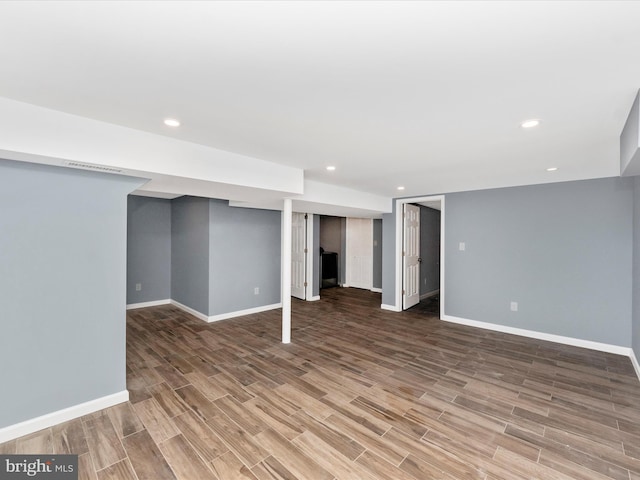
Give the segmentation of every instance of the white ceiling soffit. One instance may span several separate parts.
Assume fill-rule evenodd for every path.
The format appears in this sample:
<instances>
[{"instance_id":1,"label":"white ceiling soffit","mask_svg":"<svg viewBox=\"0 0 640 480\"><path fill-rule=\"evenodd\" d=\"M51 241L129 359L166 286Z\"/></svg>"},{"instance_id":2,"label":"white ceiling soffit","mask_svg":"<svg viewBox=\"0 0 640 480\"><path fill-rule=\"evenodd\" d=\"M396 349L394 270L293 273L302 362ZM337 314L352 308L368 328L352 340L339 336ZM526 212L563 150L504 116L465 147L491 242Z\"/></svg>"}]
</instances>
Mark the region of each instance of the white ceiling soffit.
<instances>
[{"instance_id":1,"label":"white ceiling soffit","mask_svg":"<svg viewBox=\"0 0 640 480\"><path fill-rule=\"evenodd\" d=\"M304 194L291 197L294 211L315 214L365 218L380 218L382 213L390 213L392 209L392 202L391 198L329 184L308 180L304 180ZM271 202L230 202L231 206L250 208L261 208L282 210L283 204L282 199L275 199Z\"/></svg>"},{"instance_id":2,"label":"white ceiling soffit","mask_svg":"<svg viewBox=\"0 0 640 480\"><path fill-rule=\"evenodd\" d=\"M287 2L136 2L5 2L0 2L0 96L180 140L302 171L308 180L331 183L385 197L396 196L397 186L404 185L403 196L619 175L619 136L640 83L640 27L640 2L597 1L553 2L405 2L401 1ZM137 153L163 155L143 142L129 145ZM528 118L540 118L540 127L524 131L519 124ZM179 118L183 125L174 130L162 123L165 117Z\"/></svg>"},{"instance_id":3,"label":"white ceiling soffit","mask_svg":"<svg viewBox=\"0 0 640 480\"><path fill-rule=\"evenodd\" d=\"M172 200L173 199L181 197L182 195L171 194L169 193L152 191L136 190L131 195L155 198Z\"/></svg>"},{"instance_id":4,"label":"white ceiling soffit","mask_svg":"<svg viewBox=\"0 0 640 480\"><path fill-rule=\"evenodd\" d=\"M188 194L218 198L259 200L265 197L286 196L303 193L303 171L297 168L237 154L194 143L90 119L0 97L0 154L7 159L94 170L115 172L150 179L140 190L179 195Z\"/></svg>"},{"instance_id":5,"label":"white ceiling soffit","mask_svg":"<svg viewBox=\"0 0 640 480\"><path fill-rule=\"evenodd\" d=\"M324 204L316 202L310 202L292 199L292 211L297 212L311 214L355 218L382 218L382 212L374 210L333 204ZM231 207L260 209L273 210L283 210L283 204L282 200L275 200L264 202L239 202L229 201Z\"/></svg>"}]
</instances>

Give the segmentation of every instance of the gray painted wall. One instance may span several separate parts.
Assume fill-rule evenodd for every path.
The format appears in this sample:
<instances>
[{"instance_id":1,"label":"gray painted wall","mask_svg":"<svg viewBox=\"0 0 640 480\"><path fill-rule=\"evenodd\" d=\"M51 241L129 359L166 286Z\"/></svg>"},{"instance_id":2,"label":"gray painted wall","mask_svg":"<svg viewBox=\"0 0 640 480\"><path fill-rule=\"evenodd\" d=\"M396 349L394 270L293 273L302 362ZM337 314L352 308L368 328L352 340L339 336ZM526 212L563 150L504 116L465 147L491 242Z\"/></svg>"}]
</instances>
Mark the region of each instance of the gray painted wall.
<instances>
[{"instance_id":1,"label":"gray painted wall","mask_svg":"<svg viewBox=\"0 0 640 480\"><path fill-rule=\"evenodd\" d=\"M382 242L383 238L382 231L382 219L374 219L373 224L373 288L382 288Z\"/></svg>"},{"instance_id":2,"label":"gray painted wall","mask_svg":"<svg viewBox=\"0 0 640 480\"><path fill-rule=\"evenodd\" d=\"M181 197L171 201L171 295L172 299L193 309L205 315L210 315L209 292L210 263L209 252L209 199L190 197Z\"/></svg>"},{"instance_id":3,"label":"gray painted wall","mask_svg":"<svg viewBox=\"0 0 640 480\"><path fill-rule=\"evenodd\" d=\"M423 295L434 291L440 289L440 222L441 214L439 210L434 209L423 206L420 206L420 256L422 259L420 266L420 294Z\"/></svg>"},{"instance_id":4,"label":"gray painted wall","mask_svg":"<svg viewBox=\"0 0 640 480\"><path fill-rule=\"evenodd\" d=\"M640 360L640 177L634 177L634 190L633 245L633 276L632 325L632 345L636 358Z\"/></svg>"},{"instance_id":5,"label":"gray painted wall","mask_svg":"<svg viewBox=\"0 0 640 480\"><path fill-rule=\"evenodd\" d=\"M127 194L145 182L140 179L48 166L0 160L0 302L2 306L0 345L3 390L0 428L126 390L125 359L126 248Z\"/></svg>"},{"instance_id":6,"label":"gray painted wall","mask_svg":"<svg viewBox=\"0 0 640 480\"><path fill-rule=\"evenodd\" d=\"M210 200L209 242L210 260L209 315L233 312L256 307L280 303L281 233L281 212L268 210L229 207L227 201ZM253 290L259 287L259 294L255 295Z\"/></svg>"},{"instance_id":7,"label":"gray painted wall","mask_svg":"<svg viewBox=\"0 0 640 480\"><path fill-rule=\"evenodd\" d=\"M395 217L395 200L393 203L393 212L389 214L383 214L382 223L382 290L382 305L395 306L395 277L396 273L395 252L396 246Z\"/></svg>"},{"instance_id":8,"label":"gray painted wall","mask_svg":"<svg viewBox=\"0 0 640 480\"><path fill-rule=\"evenodd\" d=\"M622 346L630 346L633 206L633 182L628 179L610 178L603 179L450 194L446 196L446 291L445 313L452 316ZM510 311L510 301L519 302L519 312ZM458 250L459 242L466 242L466 251Z\"/></svg>"},{"instance_id":9,"label":"gray painted wall","mask_svg":"<svg viewBox=\"0 0 640 480\"><path fill-rule=\"evenodd\" d=\"M602 179L446 194L445 239L446 315L627 347L631 346L634 179L609 178ZM395 305L395 201L394 212L383 216L383 304ZM634 327L638 326L640 307L635 303ZM519 302L519 312L510 312L510 301ZM640 343L638 329L633 329L634 346ZM458 250L459 242L466 242L466 251Z\"/></svg>"},{"instance_id":10,"label":"gray painted wall","mask_svg":"<svg viewBox=\"0 0 640 480\"><path fill-rule=\"evenodd\" d=\"M127 304L133 304L167 299L171 299L171 201L166 199L160 199L130 195L128 199L127 244ZM136 283L141 283L142 291L136 291Z\"/></svg>"},{"instance_id":11,"label":"gray painted wall","mask_svg":"<svg viewBox=\"0 0 640 480\"><path fill-rule=\"evenodd\" d=\"M313 240L311 248L313 253L312 270L314 273L312 277L313 278L312 285L312 296L318 296L320 293L320 285L321 281L320 276L321 275L320 268L320 215L311 215L311 220L313 223Z\"/></svg>"}]
</instances>

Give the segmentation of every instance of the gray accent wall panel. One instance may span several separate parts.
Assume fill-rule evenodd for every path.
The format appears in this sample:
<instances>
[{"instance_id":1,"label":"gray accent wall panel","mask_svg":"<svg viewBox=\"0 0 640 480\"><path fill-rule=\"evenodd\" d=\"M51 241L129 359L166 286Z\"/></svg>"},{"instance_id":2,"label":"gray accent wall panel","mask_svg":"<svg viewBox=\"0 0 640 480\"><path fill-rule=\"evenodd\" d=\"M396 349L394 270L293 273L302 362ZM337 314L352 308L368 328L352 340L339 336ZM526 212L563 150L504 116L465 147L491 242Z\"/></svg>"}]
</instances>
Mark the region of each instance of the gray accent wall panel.
<instances>
[{"instance_id":1,"label":"gray accent wall panel","mask_svg":"<svg viewBox=\"0 0 640 480\"><path fill-rule=\"evenodd\" d=\"M382 223L382 219L374 219L373 222L373 282L373 288L382 288Z\"/></svg>"},{"instance_id":2,"label":"gray accent wall panel","mask_svg":"<svg viewBox=\"0 0 640 480\"><path fill-rule=\"evenodd\" d=\"M633 312L632 319L632 345L636 358L640 360L640 177L633 177L634 184L633 241L633 295L632 308Z\"/></svg>"},{"instance_id":3,"label":"gray accent wall panel","mask_svg":"<svg viewBox=\"0 0 640 480\"><path fill-rule=\"evenodd\" d=\"M0 160L0 301L2 305L0 345L3 390L0 428L126 390L125 352L127 205L127 194L145 182L140 179L48 166Z\"/></svg>"},{"instance_id":4,"label":"gray accent wall panel","mask_svg":"<svg viewBox=\"0 0 640 480\"><path fill-rule=\"evenodd\" d=\"M172 299L205 315L210 315L209 294L210 283L209 278L209 199L194 197L182 197L171 201L171 291Z\"/></svg>"},{"instance_id":5,"label":"gray accent wall panel","mask_svg":"<svg viewBox=\"0 0 640 480\"><path fill-rule=\"evenodd\" d=\"M320 215L311 215L310 217L313 224L313 243L311 247L312 249L312 269L313 273L312 290L312 296L318 296L320 293L320 221Z\"/></svg>"},{"instance_id":6,"label":"gray accent wall panel","mask_svg":"<svg viewBox=\"0 0 640 480\"><path fill-rule=\"evenodd\" d=\"M132 304L171 299L171 200L130 195L128 199L127 263L127 304ZM143 287L140 291L135 291L138 283Z\"/></svg>"},{"instance_id":7,"label":"gray accent wall panel","mask_svg":"<svg viewBox=\"0 0 640 480\"><path fill-rule=\"evenodd\" d=\"M631 346L631 304L633 201L633 181L629 179L610 178L450 194L446 195L446 296L445 313L452 316L626 347ZM518 312L510 311L510 301L518 301ZM466 251L459 251L459 242L465 242Z\"/></svg>"},{"instance_id":8,"label":"gray accent wall panel","mask_svg":"<svg viewBox=\"0 0 640 480\"><path fill-rule=\"evenodd\" d=\"M210 247L209 275L211 280L210 289L209 315L221 314L280 303L281 233L281 212L277 211L229 207L228 201L210 200ZM253 290L259 287L259 294L255 295Z\"/></svg>"},{"instance_id":9,"label":"gray accent wall panel","mask_svg":"<svg viewBox=\"0 0 640 480\"><path fill-rule=\"evenodd\" d=\"M382 305L395 306L395 277L396 273L395 266L396 233L395 228L395 211L389 214L383 214L382 223L382 290ZM395 210L395 200L392 207Z\"/></svg>"}]
</instances>

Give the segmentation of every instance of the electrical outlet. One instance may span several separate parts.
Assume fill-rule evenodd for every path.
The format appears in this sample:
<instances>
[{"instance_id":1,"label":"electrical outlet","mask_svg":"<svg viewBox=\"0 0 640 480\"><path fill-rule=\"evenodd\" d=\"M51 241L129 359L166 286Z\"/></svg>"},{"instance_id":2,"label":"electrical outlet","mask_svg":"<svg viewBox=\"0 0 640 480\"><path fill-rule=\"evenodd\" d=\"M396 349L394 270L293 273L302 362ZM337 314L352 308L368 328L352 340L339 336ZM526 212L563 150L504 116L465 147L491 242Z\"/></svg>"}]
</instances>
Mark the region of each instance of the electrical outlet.
<instances>
[{"instance_id":1,"label":"electrical outlet","mask_svg":"<svg viewBox=\"0 0 640 480\"><path fill-rule=\"evenodd\" d=\"M254 295L259 295L259 287L255 287L254 290Z\"/></svg>"},{"instance_id":2,"label":"electrical outlet","mask_svg":"<svg viewBox=\"0 0 640 480\"><path fill-rule=\"evenodd\" d=\"M518 311L518 302L512 301L510 304L510 310L514 312Z\"/></svg>"},{"instance_id":3,"label":"electrical outlet","mask_svg":"<svg viewBox=\"0 0 640 480\"><path fill-rule=\"evenodd\" d=\"M135 287L136 291L140 291L142 290L142 286L141 283L136 283Z\"/></svg>"}]
</instances>

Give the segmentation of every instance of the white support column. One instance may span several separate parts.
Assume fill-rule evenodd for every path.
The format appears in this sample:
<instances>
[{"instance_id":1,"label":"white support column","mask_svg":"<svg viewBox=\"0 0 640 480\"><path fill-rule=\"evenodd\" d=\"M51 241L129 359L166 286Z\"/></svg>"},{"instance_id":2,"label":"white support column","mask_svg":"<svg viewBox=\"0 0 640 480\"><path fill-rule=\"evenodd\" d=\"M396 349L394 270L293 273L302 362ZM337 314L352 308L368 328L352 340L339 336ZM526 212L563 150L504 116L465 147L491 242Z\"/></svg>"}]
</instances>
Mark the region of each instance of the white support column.
<instances>
[{"instance_id":1,"label":"white support column","mask_svg":"<svg viewBox=\"0 0 640 480\"><path fill-rule=\"evenodd\" d=\"M282 343L287 344L291 342L291 271L292 227L292 199L285 199L282 215L282 236L281 275L282 283L281 287L282 301Z\"/></svg>"}]
</instances>

